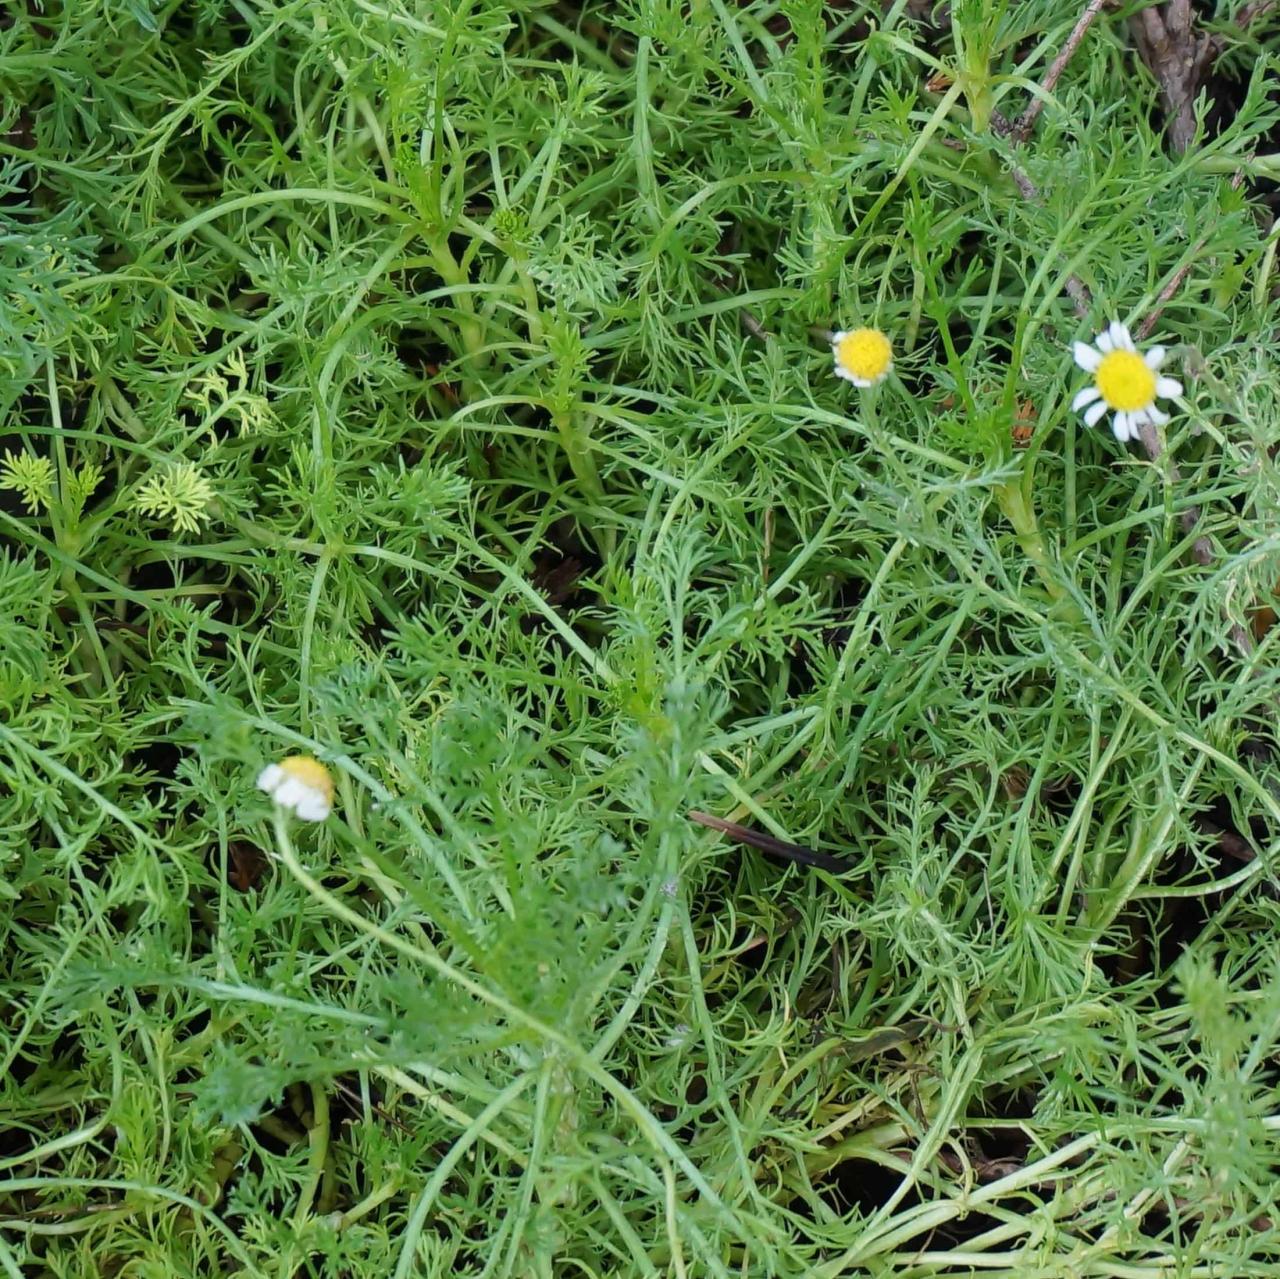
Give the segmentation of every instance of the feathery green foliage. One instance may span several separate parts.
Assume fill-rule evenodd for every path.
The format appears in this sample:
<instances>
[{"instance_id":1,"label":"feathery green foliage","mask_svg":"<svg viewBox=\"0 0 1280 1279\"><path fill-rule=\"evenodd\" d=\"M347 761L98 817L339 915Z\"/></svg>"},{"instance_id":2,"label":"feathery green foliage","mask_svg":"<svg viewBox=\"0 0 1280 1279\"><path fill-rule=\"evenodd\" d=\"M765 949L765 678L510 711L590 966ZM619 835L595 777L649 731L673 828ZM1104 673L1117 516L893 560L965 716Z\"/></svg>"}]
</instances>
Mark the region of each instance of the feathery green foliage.
<instances>
[{"instance_id":1,"label":"feathery green foliage","mask_svg":"<svg viewBox=\"0 0 1280 1279\"><path fill-rule=\"evenodd\" d=\"M1269 1275L1276 1266L1276 906L1278 634L1239 647L1280 575L1275 249L1254 183L1276 176L1274 60L1237 35L1238 96L1219 128L1174 158L1118 16L1095 23L1024 145L998 126L1028 103L1078 15L1052 0L965 0L930 18L925 5L715 0L80 0L12 9L0 23L0 409L0 872L3 1022L0 1272L17 1276L568 1277ZM1077 422L1070 340L1160 311L1154 330L1189 389L1156 463ZM322 825L290 824L253 786L262 764L301 750L325 760L337 779L336 813ZM895 375L866 396L835 380L822 330L876 324L895 342ZM689 823L700 808L848 858L843 876L780 866Z\"/></svg>"}]
</instances>

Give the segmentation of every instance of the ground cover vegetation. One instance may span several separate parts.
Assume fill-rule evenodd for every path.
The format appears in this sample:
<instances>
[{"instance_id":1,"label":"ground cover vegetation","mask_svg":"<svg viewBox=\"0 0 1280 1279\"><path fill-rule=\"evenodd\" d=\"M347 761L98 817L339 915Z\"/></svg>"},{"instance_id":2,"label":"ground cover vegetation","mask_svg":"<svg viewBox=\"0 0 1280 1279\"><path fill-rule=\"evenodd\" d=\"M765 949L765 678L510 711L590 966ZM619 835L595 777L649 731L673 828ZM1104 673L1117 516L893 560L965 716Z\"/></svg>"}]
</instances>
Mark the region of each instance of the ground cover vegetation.
<instances>
[{"instance_id":1,"label":"ground cover vegetation","mask_svg":"<svg viewBox=\"0 0 1280 1279\"><path fill-rule=\"evenodd\" d=\"M715 0L45 0L0 14L0 1063L0 1272L35 1277L843 1276L1268 1276L1280 1262L1276 1198L1277 902L1280 516L1273 185L1280 169L1273 4ZM1074 349L1116 322L1165 356L1159 417L1085 425ZM831 335L864 327L890 340L893 371L868 388L834 376Z\"/></svg>"}]
</instances>

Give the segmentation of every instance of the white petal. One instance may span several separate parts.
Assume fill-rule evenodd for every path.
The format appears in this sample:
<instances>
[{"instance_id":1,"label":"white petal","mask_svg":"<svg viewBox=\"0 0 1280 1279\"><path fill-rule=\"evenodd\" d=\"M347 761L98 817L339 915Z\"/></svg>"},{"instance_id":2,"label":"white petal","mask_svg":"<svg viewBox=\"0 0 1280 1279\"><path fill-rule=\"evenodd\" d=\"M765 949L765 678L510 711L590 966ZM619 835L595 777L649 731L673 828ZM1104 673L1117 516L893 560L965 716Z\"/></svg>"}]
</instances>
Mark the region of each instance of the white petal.
<instances>
[{"instance_id":1,"label":"white petal","mask_svg":"<svg viewBox=\"0 0 1280 1279\"><path fill-rule=\"evenodd\" d=\"M831 334L831 343L833 347L837 345L848 336L848 331L837 331Z\"/></svg>"},{"instance_id":2,"label":"white petal","mask_svg":"<svg viewBox=\"0 0 1280 1279\"><path fill-rule=\"evenodd\" d=\"M307 821L323 821L330 814L330 805L325 796L319 791L313 788L308 788L306 795L301 798L294 808L298 817Z\"/></svg>"},{"instance_id":3,"label":"white petal","mask_svg":"<svg viewBox=\"0 0 1280 1279\"><path fill-rule=\"evenodd\" d=\"M854 385L860 388L870 388L874 383L875 379L869 379L850 375L850 379Z\"/></svg>"},{"instance_id":4,"label":"white petal","mask_svg":"<svg viewBox=\"0 0 1280 1279\"><path fill-rule=\"evenodd\" d=\"M1160 368L1166 357L1166 349L1162 346L1154 346L1145 354L1144 359L1148 367L1154 371Z\"/></svg>"},{"instance_id":5,"label":"white petal","mask_svg":"<svg viewBox=\"0 0 1280 1279\"><path fill-rule=\"evenodd\" d=\"M267 793L273 792L285 778L284 770L277 764L272 763L262 769L257 779L257 787Z\"/></svg>"},{"instance_id":6,"label":"white petal","mask_svg":"<svg viewBox=\"0 0 1280 1279\"><path fill-rule=\"evenodd\" d=\"M1086 424L1091 427L1096 426L1099 421L1106 413L1108 407L1105 401L1100 400L1085 411L1084 419Z\"/></svg>"},{"instance_id":7,"label":"white petal","mask_svg":"<svg viewBox=\"0 0 1280 1279\"><path fill-rule=\"evenodd\" d=\"M277 802L285 806L291 806L297 796L298 788L303 784L287 773L273 790L273 795Z\"/></svg>"},{"instance_id":8,"label":"white petal","mask_svg":"<svg viewBox=\"0 0 1280 1279\"><path fill-rule=\"evenodd\" d=\"M1127 327L1116 320L1111 323L1108 330L1116 349L1134 351L1134 345Z\"/></svg>"},{"instance_id":9,"label":"white petal","mask_svg":"<svg viewBox=\"0 0 1280 1279\"><path fill-rule=\"evenodd\" d=\"M1073 353L1075 361L1080 368L1091 373L1097 369L1101 361L1101 356L1095 348L1081 341L1076 341L1073 345Z\"/></svg>"},{"instance_id":10,"label":"white petal","mask_svg":"<svg viewBox=\"0 0 1280 1279\"><path fill-rule=\"evenodd\" d=\"M289 777L275 789L274 796L276 802L282 806L291 809L296 809L313 790L297 778Z\"/></svg>"},{"instance_id":11,"label":"white petal","mask_svg":"<svg viewBox=\"0 0 1280 1279\"><path fill-rule=\"evenodd\" d=\"M1156 426L1164 426L1170 421L1170 415L1156 407L1152 406L1146 410L1146 418Z\"/></svg>"},{"instance_id":12,"label":"white petal","mask_svg":"<svg viewBox=\"0 0 1280 1279\"><path fill-rule=\"evenodd\" d=\"M1073 411L1079 411L1099 398L1101 393L1095 385L1088 385L1076 394L1071 405Z\"/></svg>"},{"instance_id":13,"label":"white petal","mask_svg":"<svg viewBox=\"0 0 1280 1279\"><path fill-rule=\"evenodd\" d=\"M1120 411L1116 411L1113 421L1113 431L1117 439L1124 442L1129 438L1131 429L1130 414ZM1133 435L1136 439L1136 428Z\"/></svg>"},{"instance_id":14,"label":"white petal","mask_svg":"<svg viewBox=\"0 0 1280 1279\"><path fill-rule=\"evenodd\" d=\"M856 384L857 380L851 372L841 366L837 365L834 370L836 376L841 379Z\"/></svg>"},{"instance_id":15,"label":"white petal","mask_svg":"<svg viewBox=\"0 0 1280 1279\"><path fill-rule=\"evenodd\" d=\"M1157 379L1156 390L1157 395L1163 398L1176 398L1181 396L1183 392L1183 385L1175 379L1167 377L1161 377Z\"/></svg>"},{"instance_id":16,"label":"white petal","mask_svg":"<svg viewBox=\"0 0 1280 1279\"><path fill-rule=\"evenodd\" d=\"M1114 348L1114 343L1109 331L1105 331L1098 335L1096 341L1096 345L1098 349L1104 353L1110 353Z\"/></svg>"}]
</instances>

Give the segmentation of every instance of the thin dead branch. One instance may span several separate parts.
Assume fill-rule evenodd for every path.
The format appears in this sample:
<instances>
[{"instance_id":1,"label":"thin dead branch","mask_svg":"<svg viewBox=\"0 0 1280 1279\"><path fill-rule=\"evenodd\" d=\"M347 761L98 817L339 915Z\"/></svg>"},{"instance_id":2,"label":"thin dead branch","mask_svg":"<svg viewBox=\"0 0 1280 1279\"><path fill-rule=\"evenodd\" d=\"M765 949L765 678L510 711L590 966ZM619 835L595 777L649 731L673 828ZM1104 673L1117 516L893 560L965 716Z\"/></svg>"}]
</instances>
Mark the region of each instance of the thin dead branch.
<instances>
[{"instance_id":1,"label":"thin dead branch","mask_svg":"<svg viewBox=\"0 0 1280 1279\"><path fill-rule=\"evenodd\" d=\"M1194 265L1199 252L1207 242L1208 236L1201 238L1193 248L1186 263L1178 270L1158 295L1155 306L1150 310L1137 330L1138 340L1145 340L1154 329L1159 320L1165 306L1176 294Z\"/></svg>"},{"instance_id":2,"label":"thin dead branch","mask_svg":"<svg viewBox=\"0 0 1280 1279\"><path fill-rule=\"evenodd\" d=\"M1254 2L1245 4L1236 14L1233 19L1234 25L1246 32L1251 25L1266 16L1274 9L1280 0L1254 0Z\"/></svg>"},{"instance_id":3,"label":"thin dead branch","mask_svg":"<svg viewBox=\"0 0 1280 1279\"><path fill-rule=\"evenodd\" d=\"M697 810L691 810L688 815L690 820L772 856L785 860L834 872L847 871L850 867L847 861L804 846L794 844Z\"/></svg>"},{"instance_id":4,"label":"thin dead branch","mask_svg":"<svg viewBox=\"0 0 1280 1279\"><path fill-rule=\"evenodd\" d=\"M1147 421L1139 429L1140 439L1150 460L1155 464L1166 453L1156 427ZM1196 539L1192 547L1193 558L1203 566L1208 566L1213 562L1214 556L1212 545L1208 538L1202 536ZM1179 521L1184 533L1189 535L1201 519L1201 510L1197 505L1185 509L1180 514ZM1176 464L1170 459L1166 462L1168 483L1172 486L1181 484L1181 476Z\"/></svg>"},{"instance_id":5,"label":"thin dead branch","mask_svg":"<svg viewBox=\"0 0 1280 1279\"><path fill-rule=\"evenodd\" d=\"M1186 150L1194 139L1196 126L1194 100L1218 51L1212 38L1195 31L1195 15L1189 0L1172 0L1159 11L1150 7L1131 19L1140 53L1157 80L1170 119L1169 138L1171 148L1179 155ZM1146 339L1154 329L1167 303L1179 292L1206 241L1207 235L1194 246L1185 264L1170 278L1137 331L1139 339ZM1140 429L1140 440L1151 461L1156 464L1165 452L1156 428L1148 423ZM1211 540L1201 535L1192 542L1192 556L1201 566L1210 567L1216 558ZM1230 624L1230 637L1242 655L1249 655L1254 647L1252 636L1238 623ZM1201 510L1198 505L1185 508L1179 516L1184 534L1191 535L1201 518ZM1178 486L1181 477L1175 462L1167 461L1169 483ZM1235 174L1231 185L1239 187L1243 175Z\"/></svg>"},{"instance_id":6,"label":"thin dead branch","mask_svg":"<svg viewBox=\"0 0 1280 1279\"><path fill-rule=\"evenodd\" d=\"M1073 274L1069 274L1066 279L1065 288L1072 301L1077 315L1083 318L1089 314L1091 307L1091 296L1087 288L1079 278ZM1012 178L1020 193L1030 202L1037 204L1042 202L1039 190L1025 173L1014 164L1010 168ZM1012 135L1013 128L1005 118L995 115L993 119L993 126L1000 132Z\"/></svg>"},{"instance_id":7,"label":"thin dead branch","mask_svg":"<svg viewBox=\"0 0 1280 1279\"><path fill-rule=\"evenodd\" d=\"M1090 0L1044 78L1040 86L1044 95L1050 95L1086 33L1108 0ZM1016 143L1020 144L1028 138L1035 121L1045 102L1041 96L1035 95L1013 128L1011 135Z\"/></svg>"},{"instance_id":8,"label":"thin dead branch","mask_svg":"<svg viewBox=\"0 0 1280 1279\"><path fill-rule=\"evenodd\" d=\"M1043 97L1051 93L1097 15L1108 0L1089 0L1075 26L1049 68L1041 84L1042 95L1035 95L1017 122L1012 123L997 113L993 117L992 124L995 131L1009 137L1016 148L1026 141L1043 106ZM1077 314L1082 318L1088 315L1091 307L1091 297L1087 288L1079 278L1073 274L1068 276L1065 287ZM1024 198L1036 204L1041 202L1040 193L1028 176L1014 164L1011 168L1013 180Z\"/></svg>"},{"instance_id":9,"label":"thin dead branch","mask_svg":"<svg viewBox=\"0 0 1280 1279\"><path fill-rule=\"evenodd\" d=\"M1141 56L1157 81L1169 123L1170 144L1176 153L1185 152L1196 132L1195 100L1216 53L1213 38L1198 31L1191 0L1169 0L1164 6L1146 8L1131 18L1131 27Z\"/></svg>"}]
</instances>

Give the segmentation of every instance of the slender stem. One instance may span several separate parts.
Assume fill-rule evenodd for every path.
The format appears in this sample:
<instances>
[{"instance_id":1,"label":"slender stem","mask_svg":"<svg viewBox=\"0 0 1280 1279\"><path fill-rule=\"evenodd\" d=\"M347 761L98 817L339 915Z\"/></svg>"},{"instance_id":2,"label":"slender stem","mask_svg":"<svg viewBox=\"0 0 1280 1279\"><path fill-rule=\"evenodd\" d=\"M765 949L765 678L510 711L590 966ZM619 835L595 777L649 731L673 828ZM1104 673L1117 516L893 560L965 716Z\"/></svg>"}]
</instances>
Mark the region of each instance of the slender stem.
<instances>
[{"instance_id":1,"label":"slender stem","mask_svg":"<svg viewBox=\"0 0 1280 1279\"><path fill-rule=\"evenodd\" d=\"M312 1100L313 1118L308 1130L310 1150L306 1179L303 1184L294 1218L295 1227L301 1231L311 1211L324 1177L328 1155L330 1135L330 1119L329 1100L322 1081L312 1082L310 1089Z\"/></svg>"},{"instance_id":2,"label":"slender stem","mask_svg":"<svg viewBox=\"0 0 1280 1279\"><path fill-rule=\"evenodd\" d=\"M1065 597L1064 591L1052 571L1052 563L1033 507L1017 482L997 486L995 492L1000 508L1017 533L1020 546L1035 569L1046 591L1055 603L1060 603Z\"/></svg>"},{"instance_id":3,"label":"slender stem","mask_svg":"<svg viewBox=\"0 0 1280 1279\"><path fill-rule=\"evenodd\" d=\"M399 1192L402 1184L398 1178L393 1178L372 1191L357 1203L339 1215L334 1222L336 1229L342 1230L364 1217Z\"/></svg>"}]
</instances>

